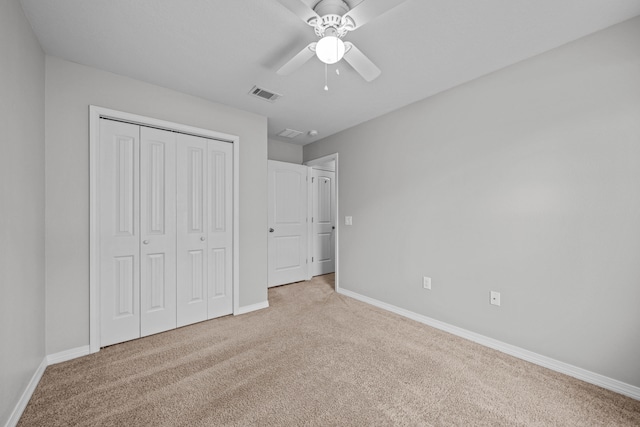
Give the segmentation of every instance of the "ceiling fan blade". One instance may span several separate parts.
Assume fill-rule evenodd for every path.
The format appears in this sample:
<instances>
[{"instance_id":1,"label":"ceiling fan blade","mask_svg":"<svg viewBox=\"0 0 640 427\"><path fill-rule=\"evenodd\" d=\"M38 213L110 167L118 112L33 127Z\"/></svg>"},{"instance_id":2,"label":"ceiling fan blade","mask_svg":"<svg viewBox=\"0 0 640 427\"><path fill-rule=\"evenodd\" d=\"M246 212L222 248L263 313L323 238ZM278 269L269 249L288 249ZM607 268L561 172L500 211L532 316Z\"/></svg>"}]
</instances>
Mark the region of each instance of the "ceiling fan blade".
<instances>
[{"instance_id":1,"label":"ceiling fan blade","mask_svg":"<svg viewBox=\"0 0 640 427\"><path fill-rule=\"evenodd\" d=\"M320 19L317 13L303 2L300 0L278 0L280 3L292 12L299 17L306 23L315 19Z\"/></svg>"},{"instance_id":2,"label":"ceiling fan blade","mask_svg":"<svg viewBox=\"0 0 640 427\"><path fill-rule=\"evenodd\" d=\"M348 12L345 16L345 18L350 18L353 22L354 26L354 30L364 25L368 22L406 1L407 0L364 0Z\"/></svg>"},{"instance_id":3,"label":"ceiling fan blade","mask_svg":"<svg viewBox=\"0 0 640 427\"><path fill-rule=\"evenodd\" d=\"M371 82L381 74L381 70L353 44L349 42L345 42L346 51L344 58L367 82Z\"/></svg>"},{"instance_id":4,"label":"ceiling fan blade","mask_svg":"<svg viewBox=\"0 0 640 427\"><path fill-rule=\"evenodd\" d=\"M290 60L280 68L277 72L277 74L282 75L287 75L298 69L300 67L315 55L315 48L318 42L312 42L304 48Z\"/></svg>"}]
</instances>

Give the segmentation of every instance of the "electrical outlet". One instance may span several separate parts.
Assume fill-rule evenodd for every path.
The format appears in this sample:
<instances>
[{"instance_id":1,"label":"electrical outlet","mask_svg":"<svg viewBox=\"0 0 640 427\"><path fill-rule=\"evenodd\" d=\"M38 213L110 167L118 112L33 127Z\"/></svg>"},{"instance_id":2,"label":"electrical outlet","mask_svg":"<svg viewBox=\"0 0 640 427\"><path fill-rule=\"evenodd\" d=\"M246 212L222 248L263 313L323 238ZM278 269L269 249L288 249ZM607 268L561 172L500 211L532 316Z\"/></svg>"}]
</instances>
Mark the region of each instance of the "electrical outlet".
<instances>
[{"instance_id":1,"label":"electrical outlet","mask_svg":"<svg viewBox=\"0 0 640 427\"><path fill-rule=\"evenodd\" d=\"M423 279L423 288L426 289L431 290L431 278L429 277L424 276Z\"/></svg>"},{"instance_id":2,"label":"electrical outlet","mask_svg":"<svg viewBox=\"0 0 640 427\"><path fill-rule=\"evenodd\" d=\"M490 294L490 303L493 305L500 306L501 304L500 297L500 293L495 291L491 291Z\"/></svg>"}]
</instances>

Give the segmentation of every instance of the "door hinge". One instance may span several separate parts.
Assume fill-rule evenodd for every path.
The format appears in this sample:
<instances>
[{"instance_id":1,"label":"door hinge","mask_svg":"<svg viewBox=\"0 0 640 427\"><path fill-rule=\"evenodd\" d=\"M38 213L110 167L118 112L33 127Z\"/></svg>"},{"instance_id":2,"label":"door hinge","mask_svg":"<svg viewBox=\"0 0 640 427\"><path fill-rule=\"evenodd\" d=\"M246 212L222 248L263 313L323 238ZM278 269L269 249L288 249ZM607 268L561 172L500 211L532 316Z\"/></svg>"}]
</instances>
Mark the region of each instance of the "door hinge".
<instances>
[{"instance_id":1,"label":"door hinge","mask_svg":"<svg viewBox=\"0 0 640 427\"><path fill-rule=\"evenodd\" d=\"M308 259L304 260L306 261L306 264L308 264Z\"/></svg>"},{"instance_id":2,"label":"door hinge","mask_svg":"<svg viewBox=\"0 0 640 427\"><path fill-rule=\"evenodd\" d=\"M314 261L314 257L312 257L312 264Z\"/></svg>"},{"instance_id":3,"label":"door hinge","mask_svg":"<svg viewBox=\"0 0 640 427\"><path fill-rule=\"evenodd\" d=\"M314 217L312 217L312 224L314 221Z\"/></svg>"},{"instance_id":4,"label":"door hinge","mask_svg":"<svg viewBox=\"0 0 640 427\"><path fill-rule=\"evenodd\" d=\"M315 178L313 176L312 179L312 183L313 183Z\"/></svg>"}]
</instances>

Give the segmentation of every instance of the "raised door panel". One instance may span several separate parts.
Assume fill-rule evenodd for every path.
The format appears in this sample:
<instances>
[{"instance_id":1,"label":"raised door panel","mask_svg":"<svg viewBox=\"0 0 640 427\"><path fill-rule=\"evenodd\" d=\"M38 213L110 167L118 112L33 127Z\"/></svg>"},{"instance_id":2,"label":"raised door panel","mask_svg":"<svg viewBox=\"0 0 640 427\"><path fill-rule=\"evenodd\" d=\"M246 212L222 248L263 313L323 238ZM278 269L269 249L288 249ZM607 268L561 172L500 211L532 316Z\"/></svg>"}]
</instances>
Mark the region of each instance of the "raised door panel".
<instances>
[{"instance_id":1,"label":"raised door panel","mask_svg":"<svg viewBox=\"0 0 640 427\"><path fill-rule=\"evenodd\" d=\"M100 265L99 276L100 298L100 347L140 337L139 285L139 183L138 178L139 126L101 119L100 124L99 159L99 194L101 202L99 227L100 233Z\"/></svg>"},{"instance_id":2,"label":"raised door panel","mask_svg":"<svg viewBox=\"0 0 640 427\"><path fill-rule=\"evenodd\" d=\"M182 326L207 319L207 278L208 260L207 223L207 166L208 140L190 135L178 134L177 142L177 241L177 326Z\"/></svg>"},{"instance_id":3,"label":"raised door panel","mask_svg":"<svg viewBox=\"0 0 640 427\"><path fill-rule=\"evenodd\" d=\"M141 336L144 336L176 328L176 167L176 135L172 132L149 128L141 127L140 158L140 218L141 236L140 255L141 259L140 274Z\"/></svg>"},{"instance_id":4,"label":"raised door panel","mask_svg":"<svg viewBox=\"0 0 640 427\"><path fill-rule=\"evenodd\" d=\"M208 169L207 173L208 181L207 187L208 221L208 260L207 283L208 315L209 319L233 313L233 185L233 146L229 143L213 140L208 140Z\"/></svg>"},{"instance_id":5,"label":"raised door panel","mask_svg":"<svg viewBox=\"0 0 640 427\"><path fill-rule=\"evenodd\" d=\"M269 261L269 272L268 285L272 286L299 281L306 279L307 271L307 186L308 167L304 166L274 161L269 161L268 174L268 185Z\"/></svg>"}]
</instances>

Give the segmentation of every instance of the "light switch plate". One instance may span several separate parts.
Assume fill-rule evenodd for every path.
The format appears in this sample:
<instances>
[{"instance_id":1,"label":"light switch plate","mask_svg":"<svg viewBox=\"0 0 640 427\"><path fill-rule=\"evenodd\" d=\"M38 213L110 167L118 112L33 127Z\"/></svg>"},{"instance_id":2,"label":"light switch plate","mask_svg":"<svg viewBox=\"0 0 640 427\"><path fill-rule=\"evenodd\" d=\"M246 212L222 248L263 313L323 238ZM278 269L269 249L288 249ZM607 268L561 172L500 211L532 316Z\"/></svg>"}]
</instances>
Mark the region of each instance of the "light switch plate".
<instances>
[{"instance_id":1,"label":"light switch plate","mask_svg":"<svg viewBox=\"0 0 640 427\"><path fill-rule=\"evenodd\" d=\"M345 225L350 226L353 224L352 220L352 216L345 216Z\"/></svg>"}]
</instances>

